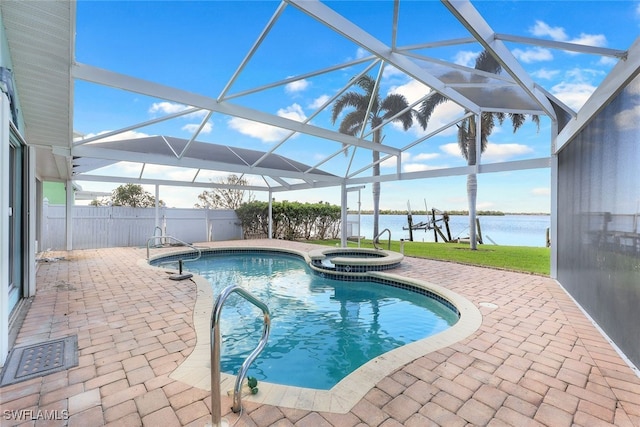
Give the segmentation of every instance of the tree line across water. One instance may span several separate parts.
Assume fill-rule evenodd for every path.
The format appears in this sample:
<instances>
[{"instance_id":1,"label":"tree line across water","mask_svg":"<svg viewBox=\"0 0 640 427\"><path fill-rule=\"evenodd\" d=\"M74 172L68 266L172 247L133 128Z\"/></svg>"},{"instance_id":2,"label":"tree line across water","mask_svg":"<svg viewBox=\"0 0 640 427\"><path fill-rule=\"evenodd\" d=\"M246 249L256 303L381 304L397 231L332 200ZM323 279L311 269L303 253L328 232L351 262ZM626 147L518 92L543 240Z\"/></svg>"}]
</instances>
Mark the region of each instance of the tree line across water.
<instances>
[{"instance_id":1,"label":"tree line across water","mask_svg":"<svg viewBox=\"0 0 640 427\"><path fill-rule=\"evenodd\" d=\"M469 214L468 210L452 210L442 211L436 210L435 215L441 215L445 213L449 215L453 215L468 216ZM475 215L484 216L502 216L507 215L501 211L483 210L481 211L477 211ZM405 210L380 210L380 215L406 215L409 213ZM412 210L412 215L431 215L433 211L419 210ZM367 215L373 214L373 211L368 210L364 210L359 213ZM358 212L349 211L349 214L357 214Z\"/></svg>"}]
</instances>

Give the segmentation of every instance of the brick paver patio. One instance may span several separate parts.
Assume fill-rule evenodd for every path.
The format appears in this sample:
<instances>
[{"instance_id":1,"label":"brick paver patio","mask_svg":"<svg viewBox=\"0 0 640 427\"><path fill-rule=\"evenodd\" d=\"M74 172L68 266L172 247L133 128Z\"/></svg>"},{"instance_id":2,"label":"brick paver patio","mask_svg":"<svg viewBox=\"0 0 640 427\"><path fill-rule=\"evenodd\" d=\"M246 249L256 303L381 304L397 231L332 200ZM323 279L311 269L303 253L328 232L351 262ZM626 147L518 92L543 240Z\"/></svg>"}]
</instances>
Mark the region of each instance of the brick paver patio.
<instances>
[{"instance_id":1,"label":"brick paver patio","mask_svg":"<svg viewBox=\"0 0 640 427\"><path fill-rule=\"evenodd\" d=\"M484 318L477 332L455 345L422 356L383 379L346 414L315 412L245 402L241 418L231 412L224 415L238 426L483 426L640 426L640 379L554 280L537 276L406 257L397 273L443 286L466 297L480 309ZM79 365L71 369L0 388L1 425L70 426L199 426L211 421L209 392L172 380L169 376L195 347L196 337L192 319L196 288L193 281L169 281L166 271L139 267L138 262L146 256L146 250L136 247L49 253L45 256L65 259L40 264L37 273L37 292L15 344L20 346L78 334ZM279 241L262 241L258 243L307 250L313 245ZM240 241L207 245L247 245ZM229 398L223 397L223 409L232 406Z\"/></svg>"}]
</instances>

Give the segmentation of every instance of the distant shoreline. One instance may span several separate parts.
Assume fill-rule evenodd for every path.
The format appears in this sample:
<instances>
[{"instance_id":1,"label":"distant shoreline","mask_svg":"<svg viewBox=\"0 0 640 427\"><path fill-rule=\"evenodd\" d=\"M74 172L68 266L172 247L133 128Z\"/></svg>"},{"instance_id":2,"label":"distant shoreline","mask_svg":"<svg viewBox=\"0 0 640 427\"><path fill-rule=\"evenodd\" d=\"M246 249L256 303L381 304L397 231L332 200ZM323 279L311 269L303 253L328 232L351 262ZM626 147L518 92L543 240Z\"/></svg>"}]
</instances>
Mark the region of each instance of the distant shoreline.
<instances>
[{"instance_id":1,"label":"distant shoreline","mask_svg":"<svg viewBox=\"0 0 640 427\"><path fill-rule=\"evenodd\" d=\"M541 213L519 212L486 211L477 211L477 216L494 216L517 215L528 215L549 216L551 213ZM469 215L468 211L461 211L453 210L451 211L436 211L436 215L441 215L446 212L448 215L465 216ZM405 209L404 211L398 210L381 210L379 215L407 215L408 213ZM410 212L414 215L431 215L432 211L418 210ZM372 215L374 211L368 210L364 210L359 213L366 215ZM348 214L358 214L358 211L348 211Z\"/></svg>"}]
</instances>

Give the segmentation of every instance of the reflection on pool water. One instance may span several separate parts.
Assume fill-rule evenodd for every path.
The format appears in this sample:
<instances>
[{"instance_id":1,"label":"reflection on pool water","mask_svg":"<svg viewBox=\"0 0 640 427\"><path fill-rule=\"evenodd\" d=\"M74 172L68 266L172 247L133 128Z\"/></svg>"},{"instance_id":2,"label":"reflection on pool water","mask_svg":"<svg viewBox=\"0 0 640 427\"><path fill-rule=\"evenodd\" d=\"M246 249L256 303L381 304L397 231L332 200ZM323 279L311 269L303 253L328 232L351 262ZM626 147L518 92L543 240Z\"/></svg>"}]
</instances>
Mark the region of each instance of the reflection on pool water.
<instances>
[{"instance_id":1,"label":"reflection on pool water","mask_svg":"<svg viewBox=\"0 0 640 427\"><path fill-rule=\"evenodd\" d=\"M391 350L445 330L459 320L458 312L432 297L409 290L370 281L348 281L329 279L313 273L304 260L296 257L271 253L208 254L196 262L185 263L185 268L204 277L211 283L215 295L228 285L239 284L268 305L271 313L272 326L267 346L252 365L248 375L273 383L328 390L349 374L368 361ZM232 295L225 304L220 319L222 335L221 363L223 372L235 375L248 354L257 346L263 328L261 312L236 294Z\"/></svg>"}]
</instances>

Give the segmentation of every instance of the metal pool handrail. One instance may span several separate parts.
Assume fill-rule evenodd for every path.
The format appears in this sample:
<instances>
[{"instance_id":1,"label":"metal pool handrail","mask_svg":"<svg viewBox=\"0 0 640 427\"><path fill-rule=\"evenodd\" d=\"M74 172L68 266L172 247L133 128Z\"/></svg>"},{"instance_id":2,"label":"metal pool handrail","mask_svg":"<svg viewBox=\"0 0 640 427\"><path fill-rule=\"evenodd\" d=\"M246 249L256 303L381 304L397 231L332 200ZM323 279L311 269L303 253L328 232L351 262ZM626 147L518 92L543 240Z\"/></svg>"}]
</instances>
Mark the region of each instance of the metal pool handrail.
<instances>
[{"instance_id":1,"label":"metal pool handrail","mask_svg":"<svg viewBox=\"0 0 640 427\"><path fill-rule=\"evenodd\" d=\"M270 329L270 314L267 306L249 292L237 285L232 285L225 288L217 298L212 311L211 322L211 391L212 423L213 427L221 427L221 403L220 380L220 334L219 321L223 305L227 298L233 293L237 293L263 311L264 327L262 335L258 345L243 363L236 378L234 389L232 410L237 413L241 411L241 391L242 383L247 374L249 367L261 352L266 345Z\"/></svg>"},{"instance_id":2,"label":"metal pool handrail","mask_svg":"<svg viewBox=\"0 0 640 427\"><path fill-rule=\"evenodd\" d=\"M187 259L182 261L194 261L200 258L202 254L201 249L189 243L183 241L175 237L166 235L156 236L154 235L148 239L146 244L147 250L147 260L151 259L150 258L150 242L155 239L169 239L175 242L179 243L192 249L197 253L197 257Z\"/></svg>"},{"instance_id":3,"label":"metal pool handrail","mask_svg":"<svg viewBox=\"0 0 640 427\"><path fill-rule=\"evenodd\" d=\"M389 229L387 228L385 228L385 229L376 236L375 236L373 240L373 244L375 249L380 249L377 245L377 244L381 235L387 232L389 236L388 239L388 250L390 250L391 233Z\"/></svg>"}]
</instances>

